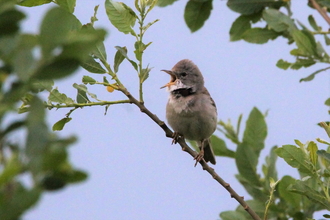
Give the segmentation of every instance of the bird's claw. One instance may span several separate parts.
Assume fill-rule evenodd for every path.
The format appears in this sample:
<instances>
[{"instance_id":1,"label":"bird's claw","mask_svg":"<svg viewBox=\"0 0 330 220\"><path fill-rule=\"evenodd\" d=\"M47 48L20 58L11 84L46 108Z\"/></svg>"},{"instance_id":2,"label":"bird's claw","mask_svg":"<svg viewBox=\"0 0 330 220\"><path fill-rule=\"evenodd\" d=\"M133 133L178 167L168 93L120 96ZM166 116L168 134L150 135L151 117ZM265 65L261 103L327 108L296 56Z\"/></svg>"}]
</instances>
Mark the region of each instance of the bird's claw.
<instances>
[{"instance_id":1,"label":"bird's claw","mask_svg":"<svg viewBox=\"0 0 330 220\"><path fill-rule=\"evenodd\" d=\"M197 163L201 161L202 159L203 161L204 155L204 151L200 151L194 158L194 160L196 160L194 167L195 166L196 168Z\"/></svg>"},{"instance_id":2,"label":"bird's claw","mask_svg":"<svg viewBox=\"0 0 330 220\"><path fill-rule=\"evenodd\" d=\"M172 136L173 140L172 139L172 144L176 144L181 136L182 138L183 136L177 132L174 132Z\"/></svg>"}]
</instances>

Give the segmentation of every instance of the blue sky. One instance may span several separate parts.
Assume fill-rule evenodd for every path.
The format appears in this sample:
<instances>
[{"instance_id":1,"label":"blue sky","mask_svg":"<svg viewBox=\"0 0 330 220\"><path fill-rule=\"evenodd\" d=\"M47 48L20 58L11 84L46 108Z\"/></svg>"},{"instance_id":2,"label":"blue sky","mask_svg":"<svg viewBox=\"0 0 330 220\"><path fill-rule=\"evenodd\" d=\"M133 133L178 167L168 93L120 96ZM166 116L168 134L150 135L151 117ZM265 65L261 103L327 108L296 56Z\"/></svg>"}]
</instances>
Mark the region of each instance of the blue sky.
<instances>
[{"instance_id":1,"label":"blue sky","mask_svg":"<svg viewBox=\"0 0 330 220\"><path fill-rule=\"evenodd\" d=\"M180 145L171 145L171 140L165 137L163 131L132 104L111 106L105 116L103 107L87 107L72 113L73 120L61 132L57 132L60 136L77 135L78 141L70 150L72 163L89 173L89 179L84 183L68 187L61 191L52 193L45 193L38 205L24 216L24 220L77 220L114 219L118 220L139 219L149 220L210 219L218 219L221 211L236 209L238 203L204 171L198 165L195 169L193 159L181 150ZM297 71L278 69L275 65L278 59L293 60L289 53L293 46L288 46L285 39L281 38L264 45L256 45L243 42L229 42L229 28L238 15L226 8L226 1L214 1L212 14L202 29L192 34L186 26L183 19L183 11L186 1L179 1L171 6L163 8L156 7L150 14L149 21L160 19L146 34L144 42L154 42L145 52L144 62L154 68L144 86L145 105L160 118L165 120L165 108L168 96L167 91L158 89L169 81L169 76L159 70L172 68L179 60L187 58L195 62L203 73L206 85L217 105L219 119L226 121L230 118L235 124L239 114L244 113L243 124L252 108L256 106L263 112L269 110L267 118L268 132L265 149L262 153L262 162L273 145L293 144L294 138L304 142L318 138L326 138L326 133L315 124L320 121L329 120L328 110L323 103L330 95L330 80L328 72L320 74L311 82L299 84L299 79L325 66L323 65ZM115 46L127 46L133 59L133 37L118 32L107 19L103 1L78 0L75 14L84 24L90 21L95 5L100 4L97 26L108 30L106 45L109 62L114 59ZM217 164L214 168L238 193L248 199L248 195L233 176L237 173L234 160L225 158L217 158ZM29 16L23 24L23 30L37 34L41 19L51 5L23 9ZM133 95L138 96L137 75L125 60L120 68L119 77ZM77 93L71 84L81 82L82 76L89 74L81 68L75 75L55 83L61 91L74 98ZM307 16L312 13L304 1L293 1L294 16L307 25ZM124 96L118 92L108 93L103 86L90 86L90 91L96 93L101 100L121 100ZM62 109L47 112L50 125L61 119L69 110ZM279 159L278 168L280 175L296 175L295 171ZM327 27L319 15L313 12L315 18L323 27ZM134 1L123 1L130 6L134 8ZM95 79L102 80L102 75L93 75ZM234 150L235 146L227 141L228 147Z\"/></svg>"}]
</instances>

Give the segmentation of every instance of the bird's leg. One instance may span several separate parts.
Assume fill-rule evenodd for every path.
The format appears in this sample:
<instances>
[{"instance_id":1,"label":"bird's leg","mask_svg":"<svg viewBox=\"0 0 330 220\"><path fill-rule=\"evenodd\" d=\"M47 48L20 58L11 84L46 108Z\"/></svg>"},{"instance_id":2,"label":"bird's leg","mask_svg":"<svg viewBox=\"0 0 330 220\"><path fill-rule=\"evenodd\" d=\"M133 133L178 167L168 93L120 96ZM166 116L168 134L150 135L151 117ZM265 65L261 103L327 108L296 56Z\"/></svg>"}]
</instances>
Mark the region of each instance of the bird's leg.
<instances>
[{"instance_id":1,"label":"bird's leg","mask_svg":"<svg viewBox=\"0 0 330 220\"><path fill-rule=\"evenodd\" d=\"M201 161L203 159L204 155L204 141L202 141L200 147L199 146L200 150L200 151L194 158L195 161L196 159L196 162L194 166L196 167L197 163Z\"/></svg>"},{"instance_id":2,"label":"bird's leg","mask_svg":"<svg viewBox=\"0 0 330 220\"><path fill-rule=\"evenodd\" d=\"M174 132L172 136L173 140L172 139L172 144L176 144L178 142L179 138L181 138L182 137L183 139L183 135L179 134L178 132Z\"/></svg>"}]
</instances>

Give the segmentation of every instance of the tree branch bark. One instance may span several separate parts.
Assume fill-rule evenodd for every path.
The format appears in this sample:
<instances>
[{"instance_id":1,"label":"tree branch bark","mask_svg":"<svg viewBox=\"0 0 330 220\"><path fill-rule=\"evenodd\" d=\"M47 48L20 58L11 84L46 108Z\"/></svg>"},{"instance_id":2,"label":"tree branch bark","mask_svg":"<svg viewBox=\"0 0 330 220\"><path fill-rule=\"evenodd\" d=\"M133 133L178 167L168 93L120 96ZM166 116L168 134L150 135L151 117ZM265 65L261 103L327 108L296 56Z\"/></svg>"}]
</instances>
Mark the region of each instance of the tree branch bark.
<instances>
[{"instance_id":1,"label":"tree branch bark","mask_svg":"<svg viewBox=\"0 0 330 220\"><path fill-rule=\"evenodd\" d=\"M326 10L320 7L320 5L314 0L309 0L309 1L312 5L321 15L330 26L330 17L328 15Z\"/></svg>"},{"instance_id":2,"label":"tree branch bark","mask_svg":"<svg viewBox=\"0 0 330 220\"><path fill-rule=\"evenodd\" d=\"M242 206L250 215L254 220L261 220L261 219L248 205L245 201L243 196L239 196L231 186L226 182L216 173L214 169L209 166L203 159L199 163L201 164L202 168L206 171L221 185L229 192L230 196L239 202ZM120 88L120 91L124 93L127 96L131 103L135 104L138 108L150 118L164 130L166 137L172 138L173 134L173 133L165 123L166 122L162 121L154 114L148 109L146 108L144 104L140 102L136 99L128 92L126 88ZM191 149L186 143L184 139L180 138L178 142L182 149L184 151L191 155L194 159L197 154L197 152Z\"/></svg>"}]
</instances>

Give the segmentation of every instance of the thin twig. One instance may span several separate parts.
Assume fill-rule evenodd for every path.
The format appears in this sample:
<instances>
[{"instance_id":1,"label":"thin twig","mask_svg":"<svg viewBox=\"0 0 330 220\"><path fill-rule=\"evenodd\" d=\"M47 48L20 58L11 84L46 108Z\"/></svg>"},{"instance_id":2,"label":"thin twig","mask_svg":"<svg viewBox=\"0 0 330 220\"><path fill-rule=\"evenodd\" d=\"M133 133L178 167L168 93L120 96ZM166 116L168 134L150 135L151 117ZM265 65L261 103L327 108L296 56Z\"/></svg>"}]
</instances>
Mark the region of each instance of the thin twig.
<instances>
[{"instance_id":1,"label":"thin twig","mask_svg":"<svg viewBox=\"0 0 330 220\"><path fill-rule=\"evenodd\" d=\"M230 184L226 182L216 173L214 169L209 166L208 165L204 160L202 160L198 163L200 163L203 169L204 170L205 170L219 183L229 192L230 196L238 201L242 206L250 215L254 220L261 220L261 218L250 208L246 202L245 203L244 197L240 196L231 188ZM136 105L140 110L148 116L164 130L166 137L172 138L173 134L173 133L166 124L162 121L154 114L147 109L144 104L140 102L136 99L125 89L124 89L122 90L121 90L128 98L131 102L132 103ZM184 139L180 138L178 141L183 151L187 152L189 154L194 158L196 157L197 153L197 152L191 149L186 143Z\"/></svg>"},{"instance_id":2,"label":"thin twig","mask_svg":"<svg viewBox=\"0 0 330 220\"><path fill-rule=\"evenodd\" d=\"M56 109L63 108L70 108L74 107L75 108L79 108L89 106L98 106L111 105L118 104L131 103L131 101L129 100L120 100L116 101L104 101L96 102L78 103L74 103L62 105L60 104L51 104L49 103L45 104L45 107L50 108L58 108Z\"/></svg>"},{"instance_id":3,"label":"thin twig","mask_svg":"<svg viewBox=\"0 0 330 220\"><path fill-rule=\"evenodd\" d=\"M330 26L330 17L328 15L326 10L320 7L320 5L314 0L309 0L309 1L312 5L321 15Z\"/></svg>"}]
</instances>

